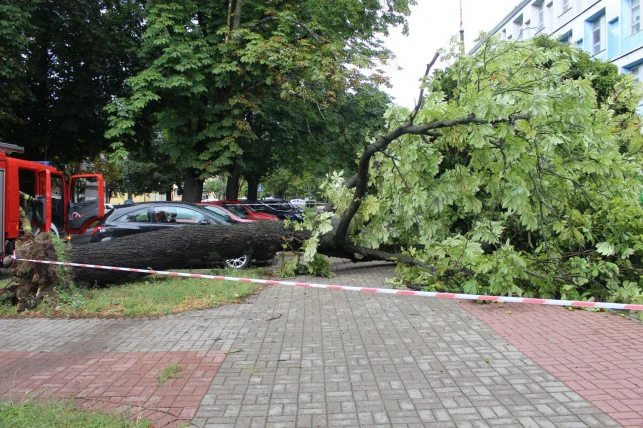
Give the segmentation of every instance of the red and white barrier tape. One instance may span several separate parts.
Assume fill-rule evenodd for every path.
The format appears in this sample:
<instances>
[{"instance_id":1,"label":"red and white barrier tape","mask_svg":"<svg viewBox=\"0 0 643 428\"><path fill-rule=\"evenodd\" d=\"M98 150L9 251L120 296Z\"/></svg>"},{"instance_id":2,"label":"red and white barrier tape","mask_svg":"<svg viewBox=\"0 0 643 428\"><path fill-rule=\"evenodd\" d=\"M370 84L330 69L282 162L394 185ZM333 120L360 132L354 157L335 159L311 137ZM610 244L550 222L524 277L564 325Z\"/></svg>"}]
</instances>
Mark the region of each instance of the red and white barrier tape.
<instances>
[{"instance_id":1,"label":"red and white barrier tape","mask_svg":"<svg viewBox=\"0 0 643 428\"><path fill-rule=\"evenodd\" d=\"M354 291L383 294L405 295L456 299L489 301L503 303L518 303L561 306L595 308L621 310L643 311L643 305L582 301L558 300L548 299L482 295L406 290L401 290L385 288L373 288L324 284L269 280L188 273L108 266L38 260L17 258L13 256L15 261L23 261L37 263L85 268L163 275L178 277L199 278L271 285L281 285L299 287L319 288L348 291Z\"/></svg>"}]
</instances>

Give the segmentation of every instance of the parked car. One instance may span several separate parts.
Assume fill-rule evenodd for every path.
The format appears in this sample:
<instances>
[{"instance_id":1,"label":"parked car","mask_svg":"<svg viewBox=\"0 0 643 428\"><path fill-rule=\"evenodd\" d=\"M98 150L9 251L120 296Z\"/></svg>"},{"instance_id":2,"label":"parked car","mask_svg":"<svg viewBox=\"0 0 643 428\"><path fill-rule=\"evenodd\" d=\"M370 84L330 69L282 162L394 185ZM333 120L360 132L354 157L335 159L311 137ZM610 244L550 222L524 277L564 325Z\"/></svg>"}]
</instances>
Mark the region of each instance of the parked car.
<instances>
[{"instance_id":1,"label":"parked car","mask_svg":"<svg viewBox=\"0 0 643 428\"><path fill-rule=\"evenodd\" d=\"M212 212L216 215L229 222L234 223L248 223L252 222L263 221L263 219L252 218L244 212L246 210L242 210L238 215L232 211L224 207L219 205L212 202L202 202L196 204Z\"/></svg>"},{"instance_id":2,"label":"parked car","mask_svg":"<svg viewBox=\"0 0 643 428\"><path fill-rule=\"evenodd\" d=\"M228 225L232 223L224 217L197 205L183 202L165 202L161 201L123 205L117 205L100 220L93 230L90 242L93 243L116 239L123 236L179 227L217 224L222 225ZM246 254L226 261L227 266L238 269L245 268L251 263L252 257ZM274 258L275 254L254 254L256 261L265 261Z\"/></svg>"},{"instance_id":3,"label":"parked car","mask_svg":"<svg viewBox=\"0 0 643 428\"><path fill-rule=\"evenodd\" d=\"M280 219L276 216L268 213L256 212L252 210L246 205L238 201L228 200L224 200L220 201L212 202L212 204L222 207L230 211L241 218L245 218L256 221L276 221Z\"/></svg>"},{"instance_id":4,"label":"parked car","mask_svg":"<svg viewBox=\"0 0 643 428\"><path fill-rule=\"evenodd\" d=\"M250 202L245 204L252 210L258 213L262 213L274 215L283 220L303 221L303 216L301 212L295 208L291 207L288 202L274 202L270 203L260 202Z\"/></svg>"},{"instance_id":5,"label":"parked car","mask_svg":"<svg viewBox=\"0 0 643 428\"><path fill-rule=\"evenodd\" d=\"M290 204L298 207L301 208L305 207L307 201L303 199L292 199L288 202L290 202Z\"/></svg>"},{"instance_id":6,"label":"parked car","mask_svg":"<svg viewBox=\"0 0 643 428\"><path fill-rule=\"evenodd\" d=\"M294 200L288 201L283 199L272 197L266 197L268 198L263 198L256 202L265 204L273 207L278 210L287 210L294 211L302 213L304 212L303 207L299 206L299 205L292 202ZM303 200L297 199L294 201L301 201Z\"/></svg>"}]
</instances>

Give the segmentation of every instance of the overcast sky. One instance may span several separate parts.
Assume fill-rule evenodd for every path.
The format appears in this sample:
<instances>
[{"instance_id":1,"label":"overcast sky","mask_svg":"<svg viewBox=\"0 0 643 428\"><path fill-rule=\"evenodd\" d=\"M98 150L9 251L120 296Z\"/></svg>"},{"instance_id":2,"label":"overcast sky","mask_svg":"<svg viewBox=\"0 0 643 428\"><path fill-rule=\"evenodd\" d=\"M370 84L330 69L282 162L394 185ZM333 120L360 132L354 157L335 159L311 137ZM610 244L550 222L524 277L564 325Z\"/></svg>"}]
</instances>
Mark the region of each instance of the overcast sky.
<instances>
[{"instance_id":1,"label":"overcast sky","mask_svg":"<svg viewBox=\"0 0 643 428\"><path fill-rule=\"evenodd\" d=\"M437 50L447 46L451 36L459 34L460 22L459 0L418 0L409 19L409 36L405 37L396 29L387 40L386 46L395 53L396 59L391 62L391 67L386 70L391 80L392 88L386 91L395 98L396 103L410 108L413 107L419 93L419 79L424 73L426 66ZM465 49L467 53L474 45L473 41L481 31L489 31L518 4L521 0L462 0L462 4L465 41ZM401 67L400 71L395 69Z\"/></svg>"}]
</instances>

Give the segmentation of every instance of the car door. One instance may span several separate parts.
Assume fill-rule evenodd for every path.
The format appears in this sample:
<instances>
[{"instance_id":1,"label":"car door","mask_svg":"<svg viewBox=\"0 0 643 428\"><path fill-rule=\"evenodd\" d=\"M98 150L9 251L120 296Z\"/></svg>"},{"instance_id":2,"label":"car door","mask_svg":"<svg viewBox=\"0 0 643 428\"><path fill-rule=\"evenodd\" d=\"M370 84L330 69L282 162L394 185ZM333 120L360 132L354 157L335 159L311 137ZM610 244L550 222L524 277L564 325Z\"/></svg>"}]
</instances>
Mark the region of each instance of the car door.
<instances>
[{"instance_id":1,"label":"car door","mask_svg":"<svg viewBox=\"0 0 643 428\"><path fill-rule=\"evenodd\" d=\"M100 231L97 236L96 241L93 236L91 242L104 241L130 235L147 232L150 230L150 220L148 207L141 207L137 209L129 211L122 215L114 215L112 219L111 215L102 226Z\"/></svg>"},{"instance_id":2,"label":"car door","mask_svg":"<svg viewBox=\"0 0 643 428\"><path fill-rule=\"evenodd\" d=\"M211 224L208 218L201 212L191 208L190 207L166 205L158 205L151 208L150 217L152 221L150 224L150 230L164 230L172 228L181 227L190 225Z\"/></svg>"},{"instance_id":3,"label":"car door","mask_svg":"<svg viewBox=\"0 0 643 428\"><path fill-rule=\"evenodd\" d=\"M104 186L104 180L102 174L81 174L70 177L70 183L68 191L67 223L70 233L84 233L88 226L104 215L104 201L105 197Z\"/></svg>"}]
</instances>

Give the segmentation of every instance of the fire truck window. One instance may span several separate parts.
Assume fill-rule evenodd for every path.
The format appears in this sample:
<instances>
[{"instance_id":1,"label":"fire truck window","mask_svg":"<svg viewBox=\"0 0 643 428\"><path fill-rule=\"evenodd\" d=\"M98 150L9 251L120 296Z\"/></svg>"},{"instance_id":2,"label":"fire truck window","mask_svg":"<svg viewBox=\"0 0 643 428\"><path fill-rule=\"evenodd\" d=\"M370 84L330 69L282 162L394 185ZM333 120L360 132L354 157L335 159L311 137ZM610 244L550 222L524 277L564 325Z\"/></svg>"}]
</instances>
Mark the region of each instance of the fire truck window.
<instances>
[{"instance_id":1,"label":"fire truck window","mask_svg":"<svg viewBox=\"0 0 643 428\"><path fill-rule=\"evenodd\" d=\"M36 192L35 185L36 180L35 179L35 173L32 171L23 169L19 169L19 190L24 193L30 196L35 196Z\"/></svg>"},{"instance_id":2,"label":"fire truck window","mask_svg":"<svg viewBox=\"0 0 643 428\"><path fill-rule=\"evenodd\" d=\"M53 224L55 224L59 231L64 228L64 204L63 200L64 196L63 185L63 177L55 175L51 175L51 190L52 194L51 207L51 220Z\"/></svg>"},{"instance_id":3,"label":"fire truck window","mask_svg":"<svg viewBox=\"0 0 643 428\"><path fill-rule=\"evenodd\" d=\"M52 176L51 180L52 192L52 198L55 199L62 199L63 197L63 187L62 178L57 176Z\"/></svg>"},{"instance_id":4,"label":"fire truck window","mask_svg":"<svg viewBox=\"0 0 643 428\"><path fill-rule=\"evenodd\" d=\"M90 178L82 178L74 180L74 187L73 191L72 200L75 203L83 203L97 200L99 198L98 193L98 180L95 176Z\"/></svg>"}]
</instances>

